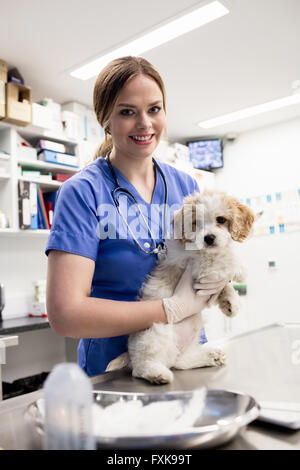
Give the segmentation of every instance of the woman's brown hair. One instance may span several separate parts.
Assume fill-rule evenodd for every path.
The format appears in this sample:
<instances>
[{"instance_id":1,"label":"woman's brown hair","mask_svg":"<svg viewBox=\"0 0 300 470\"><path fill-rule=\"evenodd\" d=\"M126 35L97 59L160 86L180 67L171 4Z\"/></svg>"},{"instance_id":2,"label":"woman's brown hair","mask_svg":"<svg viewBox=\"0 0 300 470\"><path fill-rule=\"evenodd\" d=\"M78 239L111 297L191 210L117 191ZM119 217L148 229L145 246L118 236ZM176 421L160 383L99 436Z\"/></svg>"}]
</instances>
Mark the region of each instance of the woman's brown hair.
<instances>
[{"instance_id":1,"label":"woman's brown hair","mask_svg":"<svg viewBox=\"0 0 300 470\"><path fill-rule=\"evenodd\" d=\"M116 59L109 63L99 74L95 83L93 99L94 105L94 110L98 121L104 130L105 136L104 140L98 148L94 156L94 160L100 156L105 157L108 152L112 149L113 145L112 139L109 132L109 119L119 93L128 80L140 74L148 75L158 84L163 96L163 107L166 112L166 95L163 80L155 68L146 59L139 57L126 56L121 58Z\"/></svg>"}]
</instances>

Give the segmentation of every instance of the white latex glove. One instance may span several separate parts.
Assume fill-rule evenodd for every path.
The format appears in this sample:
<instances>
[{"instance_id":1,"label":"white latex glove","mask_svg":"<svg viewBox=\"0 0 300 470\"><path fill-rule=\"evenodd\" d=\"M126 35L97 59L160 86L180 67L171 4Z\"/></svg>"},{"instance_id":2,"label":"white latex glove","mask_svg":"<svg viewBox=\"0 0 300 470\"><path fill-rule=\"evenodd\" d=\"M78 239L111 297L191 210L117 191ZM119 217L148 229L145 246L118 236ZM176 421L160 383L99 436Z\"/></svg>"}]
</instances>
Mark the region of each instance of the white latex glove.
<instances>
[{"instance_id":1,"label":"white latex glove","mask_svg":"<svg viewBox=\"0 0 300 470\"><path fill-rule=\"evenodd\" d=\"M215 303L219 295L223 289L228 283L230 279L222 277L222 274L218 273L212 273L207 276L202 278L197 282L193 283L193 288L197 291L197 295L202 296L207 295L207 292L215 289L216 291L210 298L207 303L207 307L209 307Z\"/></svg>"},{"instance_id":2,"label":"white latex glove","mask_svg":"<svg viewBox=\"0 0 300 470\"><path fill-rule=\"evenodd\" d=\"M208 302L211 298L211 296L222 290L224 281L218 282L215 281L211 282L201 282L201 288L196 292L193 287L192 266L192 262L189 262L177 285L174 293L172 297L163 299L163 303L167 318L168 323L175 323L179 322L185 318L200 312L205 308L208 307ZM204 278L200 281L206 280L208 279Z\"/></svg>"}]
</instances>

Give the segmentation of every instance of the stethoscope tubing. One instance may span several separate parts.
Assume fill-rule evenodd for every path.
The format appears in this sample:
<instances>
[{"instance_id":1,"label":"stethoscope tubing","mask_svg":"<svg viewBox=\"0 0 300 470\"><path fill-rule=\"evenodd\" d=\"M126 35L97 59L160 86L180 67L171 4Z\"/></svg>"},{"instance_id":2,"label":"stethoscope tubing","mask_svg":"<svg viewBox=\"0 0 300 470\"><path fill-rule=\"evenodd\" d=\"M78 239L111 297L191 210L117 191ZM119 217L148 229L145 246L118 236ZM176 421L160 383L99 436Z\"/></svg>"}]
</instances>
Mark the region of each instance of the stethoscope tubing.
<instances>
[{"instance_id":1,"label":"stethoscope tubing","mask_svg":"<svg viewBox=\"0 0 300 470\"><path fill-rule=\"evenodd\" d=\"M108 152L105 158L107 162L110 171L115 183L115 188L111 192L112 198L120 216L121 216L131 235L133 239L142 251L148 254L157 254L162 252L165 250L164 245L164 238L162 244L157 245L150 228L145 218L137 200L135 197L128 189L121 186L120 185L113 167L110 161ZM150 234L153 245L149 247L151 250L145 250L138 241L129 226L124 216L120 210L119 202L117 196L118 191L126 194L134 201L137 206L149 233ZM159 172L162 178L164 185L165 192L164 205L164 221L163 234L165 234L166 226L166 209L168 201L168 188L165 176L162 170L154 158L152 158L153 163Z\"/></svg>"}]
</instances>

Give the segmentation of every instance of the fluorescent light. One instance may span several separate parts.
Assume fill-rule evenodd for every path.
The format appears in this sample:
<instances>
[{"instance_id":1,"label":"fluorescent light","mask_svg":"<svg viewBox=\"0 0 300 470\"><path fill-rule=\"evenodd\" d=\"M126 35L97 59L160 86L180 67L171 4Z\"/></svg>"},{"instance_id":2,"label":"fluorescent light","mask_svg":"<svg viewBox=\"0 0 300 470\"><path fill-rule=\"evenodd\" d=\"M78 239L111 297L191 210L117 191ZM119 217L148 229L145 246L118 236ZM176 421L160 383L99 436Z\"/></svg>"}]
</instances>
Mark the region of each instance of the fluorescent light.
<instances>
[{"instance_id":1,"label":"fluorescent light","mask_svg":"<svg viewBox=\"0 0 300 470\"><path fill-rule=\"evenodd\" d=\"M102 68L113 59L129 55L137 56L145 52L155 48L173 39L181 36L197 28L215 20L229 13L229 10L222 5L218 0L190 12L162 26L157 28L150 32L110 52L75 70L70 73L73 77L85 80L97 75Z\"/></svg>"},{"instance_id":2,"label":"fluorescent light","mask_svg":"<svg viewBox=\"0 0 300 470\"><path fill-rule=\"evenodd\" d=\"M288 106L293 105L300 103L300 93L294 93L296 94L279 99L258 105L246 108L242 110L231 113L211 119L198 123L201 128L207 129L215 127L240 120L260 114Z\"/></svg>"}]
</instances>

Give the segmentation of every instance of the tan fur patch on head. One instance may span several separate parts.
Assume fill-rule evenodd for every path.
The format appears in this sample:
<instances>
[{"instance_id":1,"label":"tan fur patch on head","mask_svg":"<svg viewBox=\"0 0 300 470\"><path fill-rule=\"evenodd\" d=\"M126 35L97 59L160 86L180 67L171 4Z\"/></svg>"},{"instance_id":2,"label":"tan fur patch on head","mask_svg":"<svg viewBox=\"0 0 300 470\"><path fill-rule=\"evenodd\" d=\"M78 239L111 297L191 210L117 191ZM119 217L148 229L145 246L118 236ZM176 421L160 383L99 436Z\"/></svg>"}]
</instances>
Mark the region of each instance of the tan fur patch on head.
<instances>
[{"instance_id":1,"label":"tan fur patch on head","mask_svg":"<svg viewBox=\"0 0 300 470\"><path fill-rule=\"evenodd\" d=\"M228 196L224 194L223 199L224 202L230 210L229 229L232 239L238 242L244 241L249 235L255 219L253 212L246 206L241 203L233 197Z\"/></svg>"}]
</instances>

